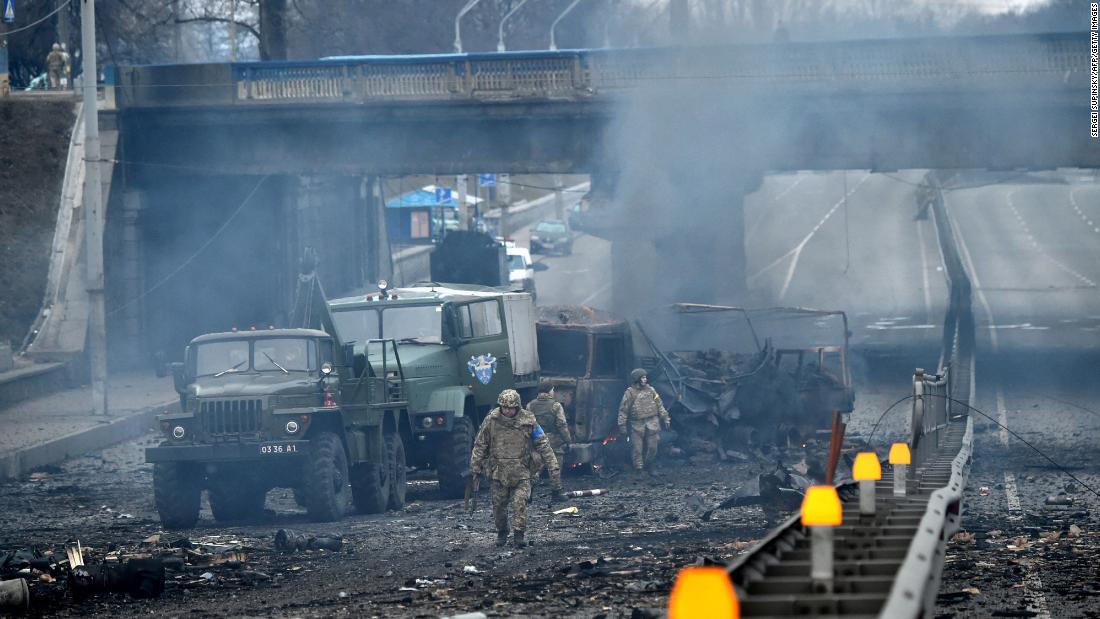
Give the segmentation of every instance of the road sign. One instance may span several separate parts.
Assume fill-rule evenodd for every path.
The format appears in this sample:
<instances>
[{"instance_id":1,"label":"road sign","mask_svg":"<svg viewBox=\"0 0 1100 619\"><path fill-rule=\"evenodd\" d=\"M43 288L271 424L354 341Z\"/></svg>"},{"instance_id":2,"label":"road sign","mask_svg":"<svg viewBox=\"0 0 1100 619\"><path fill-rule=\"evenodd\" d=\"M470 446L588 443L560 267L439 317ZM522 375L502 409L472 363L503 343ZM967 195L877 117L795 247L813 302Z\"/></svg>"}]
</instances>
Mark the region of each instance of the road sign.
<instances>
[{"instance_id":1,"label":"road sign","mask_svg":"<svg viewBox=\"0 0 1100 619\"><path fill-rule=\"evenodd\" d=\"M4 0L3 22L12 23L15 21L15 9L14 0Z\"/></svg>"},{"instance_id":2,"label":"road sign","mask_svg":"<svg viewBox=\"0 0 1100 619\"><path fill-rule=\"evenodd\" d=\"M484 173L479 175L479 186L487 187L496 185L496 175L491 173Z\"/></svg>"},{"instance_id":3,"label":"road sign","mask_svg":"<svg viewBox=\"0 0 1100 619\"><path fill-rule=\"evenodd\" d=\"M452 194L452 189L449 187L435 187L435 200L437 204L447 202L451 200Z\"/></svg>"}]
</instances>

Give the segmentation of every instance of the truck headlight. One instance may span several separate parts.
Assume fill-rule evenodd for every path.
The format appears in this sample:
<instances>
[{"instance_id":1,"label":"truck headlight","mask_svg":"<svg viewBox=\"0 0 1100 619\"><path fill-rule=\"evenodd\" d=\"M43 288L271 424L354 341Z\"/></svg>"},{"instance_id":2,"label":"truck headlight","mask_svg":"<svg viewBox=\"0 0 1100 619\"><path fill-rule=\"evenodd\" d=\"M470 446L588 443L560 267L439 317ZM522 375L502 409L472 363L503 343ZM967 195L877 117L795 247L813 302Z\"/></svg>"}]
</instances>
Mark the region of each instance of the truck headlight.
<instances>
[{"instance_id":1,"label":"truck headlight","mask_svg":"<svg viewBox=\"0 0 1100 619\"><path fill-rule=\"evenodd\" d=\"M176 425L172 430L172 435L174 439L179 440L184 438L186 434L186 429L181 425Z\"/></svg>"},{"instance_id":2,"label":"truck headlight","mask_svg":"<svg viewBox=\"0 0 1100 619\"><path fill-rule=\"evenodd\" d=\"M286 423L285 429L288 434L293 434L297 433L300 427L298 423L293 420L291 420Z\"/></svg>"},{"instance_id":3,"label":"truck headlight","mask_svg":"<svg viewBox=\"0 0 1100 619\"><path fill-rule=\"evenodd\" d=\"M432 420L431 416L426 416L422 418L421 423L424 428L430 428L432 425Z\"/></svg>"}]
</instances>

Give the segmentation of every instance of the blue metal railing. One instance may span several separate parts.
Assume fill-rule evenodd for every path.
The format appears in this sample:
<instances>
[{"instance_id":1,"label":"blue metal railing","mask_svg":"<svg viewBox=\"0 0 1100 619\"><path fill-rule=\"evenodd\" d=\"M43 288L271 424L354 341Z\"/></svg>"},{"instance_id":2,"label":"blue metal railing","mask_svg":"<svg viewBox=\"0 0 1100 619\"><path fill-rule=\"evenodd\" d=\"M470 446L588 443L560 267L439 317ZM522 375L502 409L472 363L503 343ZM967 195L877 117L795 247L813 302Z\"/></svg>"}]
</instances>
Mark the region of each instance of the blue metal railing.
<instances>
[{"instance_id":1,"label":"blue metal railing","mask_svg":"<svg viewBox=\"0 0 1100 619\"><path fill-rule=\"evenodd\" d=\"M721 80L751 89L795 87L802 94L860 91L900 93L935 90L1030 89L1069 90L1085 82L1088 69L1087 33L928 38L706 47L573 50L397 56L348 56L302 61L124 67L119 71L120 106L129 106L392 102L396 100L423 101L545 99L589 99L664 83Z\"/></svg>"}]
</instances>

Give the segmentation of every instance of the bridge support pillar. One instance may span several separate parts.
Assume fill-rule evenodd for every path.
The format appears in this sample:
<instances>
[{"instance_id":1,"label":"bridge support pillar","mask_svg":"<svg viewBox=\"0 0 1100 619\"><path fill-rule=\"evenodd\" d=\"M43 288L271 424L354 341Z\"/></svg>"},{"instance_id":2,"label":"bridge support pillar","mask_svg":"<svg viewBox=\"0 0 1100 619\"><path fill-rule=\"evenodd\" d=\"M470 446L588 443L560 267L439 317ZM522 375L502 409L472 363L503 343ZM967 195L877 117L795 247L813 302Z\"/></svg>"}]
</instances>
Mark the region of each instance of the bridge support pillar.
<instances>
[{"instance_id":1,"label":"bridge support pillar","mask_svg":"<svg viewBox=\"0 0 1100 619\"><path fill-rule=\"evenodd\" d=\"M144 246L140 223L141 215L145 205L145 194L142 190L128 189L122 195L121 248L121 274L122 292L119 298L123 304L121 311L121 338L113 338L112 347L119 347L112 356L126 366L135 366L142 363L145 349L143 334L144 303L142 297L144 290Z\"/></svg>"},{"instance_id":2,"label":"bridge support pillar","mask_svg":"<svg viewBox=\"0 0 1100 619\"><path fill-rule=\"evenodd\" d=\"M334 175L299 176L296 208L297 256L301 256L306 247L312 247L317 251L320 262L318 273L329 295L341 295L354 289L369 286L391 272L389 243L386 234L380 180L372 176Z\"/></svg>"}]
</instances>

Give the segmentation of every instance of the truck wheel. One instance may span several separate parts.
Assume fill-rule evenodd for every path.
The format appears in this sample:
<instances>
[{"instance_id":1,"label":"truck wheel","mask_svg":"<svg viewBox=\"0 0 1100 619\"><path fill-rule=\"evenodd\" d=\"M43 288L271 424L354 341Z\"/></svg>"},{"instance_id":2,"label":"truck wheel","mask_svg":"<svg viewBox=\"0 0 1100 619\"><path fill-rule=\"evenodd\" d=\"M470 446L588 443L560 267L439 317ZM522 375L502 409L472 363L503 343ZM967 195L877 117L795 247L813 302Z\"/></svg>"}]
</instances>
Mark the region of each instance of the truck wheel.
<instances>
[{"instance_id":1,"label":"truck wheel","mask_svg":"<svg viewBox=\"0 0 1100 619\"><path fill-rule=\"evenodd\" d=\"M386 435L385 442L387 459L391 466L390 485L388 496L388 508L394 510L402 510L405 504L407 487L406 482L407 475L405 450L402 438L398 433L391 433Z\"/></svg>"},{"instance_id":2,"label":"truck wheel","mask_svg":"<svg viewBox=\"0 0 1100 619\"><path fill-rule=\"evenodd\" d=\"M451 499L464 497L465 487L465 477L468 473L473 442L473 425L470 419L466 417L456 418L452 431L441 438L436 461L437 475L441 492L444 497Z\"/></svg>"},{"instance_id":3,"label":"truck wheel","mask_svg":"<svg viewBox=\"0 0 1100 619\"><path fill-rule=\"evenodd\" d=\"M354 466L352 473L352 494L355 507L358 513L370 514L384 512L388 503L390 490L389 485L389 466L375 463L362 463Z\"/></svg>"},{"instance_id":4,"label":"truck wheel","mask_svg":"<svg viewBox=\"0 0 1100 619\"><path fill-rule=\"evenodd\" d=\"M211 486L208 491L209 500L212 512L216 521L223 522L255 519L262 513L266 497L266 489L252 484L236 483L219 483Z\"/></svg>"},{"instance_id":5,"label":"truck wheel","mask_svg":"<svg viewBox=\"0 0 1100 619\"><path fill-rule=\"evenodd\" d=\"M154 464L153 481L155 503L163 526L167 529L189 529L194 527L199 517L201 494L201 481L197 471L191 466L184 463L166 462Z\"/></svg>"},{"instance_id":6,"label":"truck wheel","mask_svg":"<svg viewBox=\"0 0 1100 619\"><path fill-rule=\"evenodd\" d=\"M312 519L319 521L331 521L339 519L346 513L349 496L349 473L346 453L338 436L330 432L322 432L310 442L310 451L304 474L304 495L307 512Z\"/></svg>"}]
</instances>

